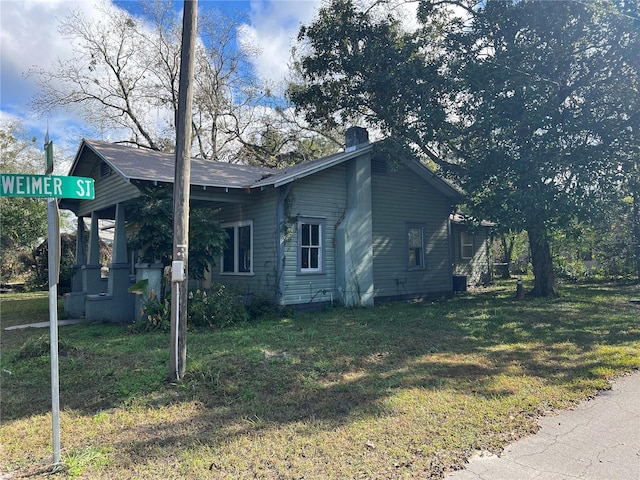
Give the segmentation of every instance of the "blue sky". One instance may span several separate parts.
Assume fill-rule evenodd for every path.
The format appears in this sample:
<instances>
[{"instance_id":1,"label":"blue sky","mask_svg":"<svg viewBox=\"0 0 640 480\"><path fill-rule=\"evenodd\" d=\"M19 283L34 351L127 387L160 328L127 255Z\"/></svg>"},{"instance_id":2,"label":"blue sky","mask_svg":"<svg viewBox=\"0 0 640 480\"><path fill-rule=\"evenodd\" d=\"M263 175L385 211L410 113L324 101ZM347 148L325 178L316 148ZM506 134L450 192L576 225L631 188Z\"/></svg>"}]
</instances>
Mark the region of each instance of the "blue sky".
<instances>
[{"instance_id":1,"label":"blue sky","mask_svg":"<svg viewBox=\"0 0 640 480\"><path fill-rule=\"evenodd\" d=\"M72 154L83 136L89 135L80 118L63 111L56 111L46 118L39 118L32 112L29 103L38 90L34 80L25 74L34 66L48 68L58 58L67 58L72 54L69 42L61 37L58 31L58 23L70 10L80 9L92 18L98 15L94 0L0 0L0 121L19 120L30 134L43 141L48 122L51 136L57 145L68 150L66 154ZM261 51L253 62L259 76L273 82L281 81L287 70L291 44L301 24L309 23L320 4L320 0L199 0L199 10L213 9L225 12L242 11L246 19L242 30ZM139 3L133 0L121 1L106 0L134 14L140 14ZM176 8L181 9L183 1L177 1Z\"/></svg>"}]
</instances>

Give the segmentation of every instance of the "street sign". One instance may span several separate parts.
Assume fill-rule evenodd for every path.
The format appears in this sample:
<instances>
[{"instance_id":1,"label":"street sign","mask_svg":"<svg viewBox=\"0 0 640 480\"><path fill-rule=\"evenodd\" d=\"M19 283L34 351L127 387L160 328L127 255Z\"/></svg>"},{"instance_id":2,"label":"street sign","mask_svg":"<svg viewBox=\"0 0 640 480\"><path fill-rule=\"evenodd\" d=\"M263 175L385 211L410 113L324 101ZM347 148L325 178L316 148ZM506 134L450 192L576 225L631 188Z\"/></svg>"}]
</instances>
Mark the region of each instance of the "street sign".
<instances>
[{"instance_id":1,"label":"street sign","mask_svg":"<svg viewBox=\"0 0 640 480\"><path fill-rule=\"evenodd\" d=\"M90 200L94 199L95 194L93 178L65 176L27 174L16 174L0 173L0 196L26 197L64 198Z\"/></svg>"}]
</instances>

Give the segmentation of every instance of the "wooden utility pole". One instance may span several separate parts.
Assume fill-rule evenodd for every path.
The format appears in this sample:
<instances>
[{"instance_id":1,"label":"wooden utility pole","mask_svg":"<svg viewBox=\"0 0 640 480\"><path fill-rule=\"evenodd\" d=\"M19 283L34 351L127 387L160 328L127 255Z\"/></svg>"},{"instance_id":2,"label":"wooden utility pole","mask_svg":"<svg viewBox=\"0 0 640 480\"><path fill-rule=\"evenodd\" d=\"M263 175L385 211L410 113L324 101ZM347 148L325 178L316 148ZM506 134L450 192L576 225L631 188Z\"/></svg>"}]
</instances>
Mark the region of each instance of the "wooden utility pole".
<instances>
[{"instance_id":1,"label":"wooden utility pole","mask_svg":"<svg viewBox=\"0 0 640 480\"><path fill-rule=\"evenodd\" d=\"M176 122L176 154L174 185L174 207L173 211L174 227L172 275L170 372L170 380L179 381L185 373L187 316L188 272L189 201L190 195L190 172L194 63L197 26L197 0L185 0L184 3L178 107Z\"/></svg>"}]
</instances>

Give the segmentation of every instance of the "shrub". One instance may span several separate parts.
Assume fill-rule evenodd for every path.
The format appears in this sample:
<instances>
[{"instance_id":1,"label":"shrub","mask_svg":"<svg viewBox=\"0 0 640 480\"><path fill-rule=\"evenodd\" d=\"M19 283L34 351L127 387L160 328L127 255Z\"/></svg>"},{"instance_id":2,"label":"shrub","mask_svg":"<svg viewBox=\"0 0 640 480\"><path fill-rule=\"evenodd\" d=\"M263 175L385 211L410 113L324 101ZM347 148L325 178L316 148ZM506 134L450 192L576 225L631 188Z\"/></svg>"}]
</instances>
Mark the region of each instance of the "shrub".
<instances>
[{"instance_id":1,"label":"shrub","mask_svg":"<svg viewBox=\"0 0 640 480\"><path fill-rule=\"evenodd\" d=\"M280 307L271 299L265 295L252 296L246 305L241 294L221 284L217 284L207 289L198 289L189 292L187 307L188 327L204 327L209 328L230 326L252 319L275 316L281 313ZM130 327L130 331L135 332L157 331L168 332L171 327L171 305L169 297L163 303L151 297L143 307L142 319Z\"/></svg>"},{"instance_id":2,"label":"shrub","mask_svg":"<svg viewBox=\"0 0 640 480\"><path fill-rule=\"evenodd\" d=\"M220 284L212 286L208 289L200 289L189 292L188 313L188 325L196 327L221 327L235 324L248 320L248 314L241 297L235 292Z\"/></svg>"},{"instance_id":3,"label":"shrub","mask_svg":"<svg viewBox=\"0 0 640 480\"><path fill-rule=\"evenodd\" d=\"M130 326L130 331L134 332L149 332L154 331L169 332L171 328L171 307L170 298L161 301L154 297L150 297L145 303L142 308L142 313L141 320Z\"/></svg>"}]
</instances>

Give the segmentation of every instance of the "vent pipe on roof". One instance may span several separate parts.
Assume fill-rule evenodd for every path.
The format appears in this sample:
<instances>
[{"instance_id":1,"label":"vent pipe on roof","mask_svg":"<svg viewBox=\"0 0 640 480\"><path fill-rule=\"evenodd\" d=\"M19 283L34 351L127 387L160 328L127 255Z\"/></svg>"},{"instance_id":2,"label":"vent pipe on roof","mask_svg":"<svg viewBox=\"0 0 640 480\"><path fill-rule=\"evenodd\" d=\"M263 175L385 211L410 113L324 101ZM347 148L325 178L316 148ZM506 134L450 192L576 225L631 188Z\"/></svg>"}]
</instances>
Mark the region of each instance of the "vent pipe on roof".
<instances>
[{"instance_id":1,"label":"vent pipe on roof","mask_svg":"<svg viewBox=\"0 0 640 480\"><path fill-rule=\"evenodd\" d=\"M365 128L361 127L353 126L346 130L345 135L345 141L346 139L345 148L346 152L352 151L358 148L359 146L369 144L369 139L368 132Z\"/></svg>"}]
</instances>

